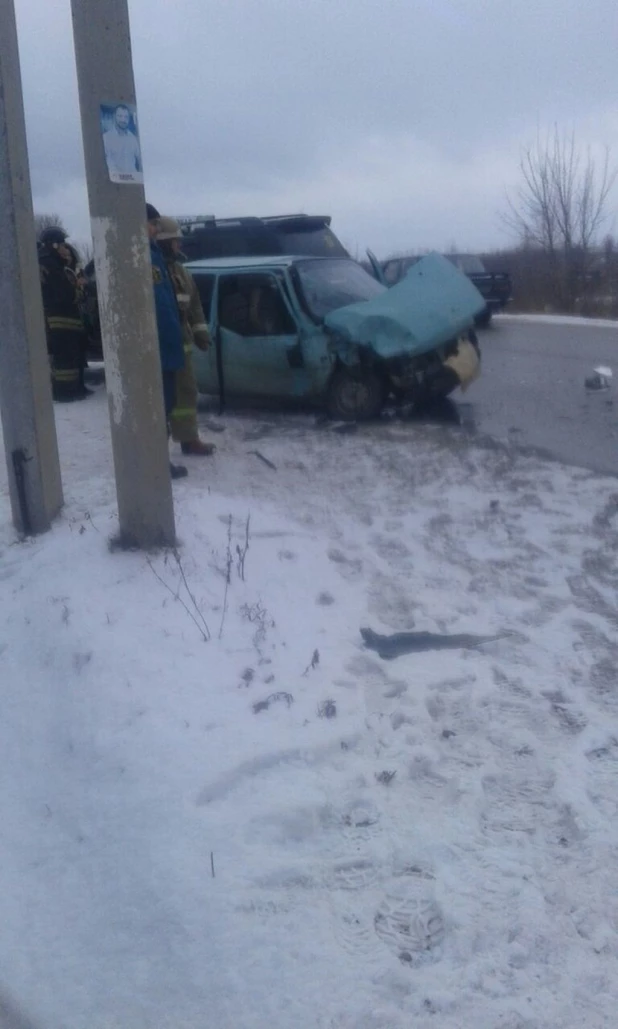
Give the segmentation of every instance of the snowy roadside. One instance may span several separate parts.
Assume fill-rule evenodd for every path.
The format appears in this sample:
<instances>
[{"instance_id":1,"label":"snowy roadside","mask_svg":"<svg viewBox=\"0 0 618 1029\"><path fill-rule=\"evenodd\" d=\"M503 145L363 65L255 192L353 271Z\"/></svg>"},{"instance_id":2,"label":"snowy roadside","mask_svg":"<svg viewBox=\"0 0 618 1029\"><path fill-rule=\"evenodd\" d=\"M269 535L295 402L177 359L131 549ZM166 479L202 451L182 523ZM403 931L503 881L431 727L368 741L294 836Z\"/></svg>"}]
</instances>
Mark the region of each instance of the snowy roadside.
<instances>
[{"instance_id":1,"label":"snowy roadside","mask_svg":"<svg viewBox=\"0 0 618 1029\"><path fill-rule=\"evenodd\" d=\"M13 542L4 479L0 504L0 677L3 714L0 723L0 985L41 1029L265 1029L544 1029L606 1026L615 1021L618 942L618 609L618 500L616 481L542 462L502 447L477 449L455 431L392 423L337 437L303 416L229 416L213 462L190 465L190 478L175 486L181 567L172 555L110 554L106 542L115 525L105 398L101 393L86 403L57 410L67 507L49 535L20 545ZM518 634L480 649L409 654L387 663L363 648L358 629L366 624L377 630Z\"/></svg>"},{"instance_id":2,"label":"snowy roadside","mask_svg":"<svg viewBox=\"0 0 618 1029\"><path fill-rule=\"evenodd\" d=\"M581 316L561 315L548 315L539 313L527 314L505 313L493 316L497 322L504 321L516 321L542 323L548 325L605 328L618 328L618 320L598 318L589 318Z\"/></svg>"}]
</instances>

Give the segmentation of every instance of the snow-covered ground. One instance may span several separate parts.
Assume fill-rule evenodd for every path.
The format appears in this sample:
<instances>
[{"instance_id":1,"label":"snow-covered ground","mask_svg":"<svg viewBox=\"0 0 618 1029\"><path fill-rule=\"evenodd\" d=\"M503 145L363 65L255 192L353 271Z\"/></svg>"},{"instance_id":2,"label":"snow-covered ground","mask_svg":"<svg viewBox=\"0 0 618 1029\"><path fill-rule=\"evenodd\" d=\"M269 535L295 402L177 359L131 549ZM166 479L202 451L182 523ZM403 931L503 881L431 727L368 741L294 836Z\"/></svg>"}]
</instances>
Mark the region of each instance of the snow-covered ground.
<instances>
[{"instance_id":1,"label":"snow-covered ground","mask_svg":"<svg viewBox=\"0 0 618 1029\"><path fill-rule=\"evenodd\" d=\"M538 322L549 325L566 326L582 326L604 328L614 328L618 329L618 320L598 318L588 318L580 316L566 315L525 314L504 313L494 316L499 321L508 321L515 320L525 322Z\"/></svg>"},{"instance_id":2,"label":"snow-covered ground","mask_svg":"<svg viewBox=\"0 0 618 1029\"><path fill-rule=\"evenodd\" d=\"M116 528L105 397L102 391L86 403L57 409L67 508L51 534L15 543L2 479L0 545L0 995L41 1029L590 1029L615 1025L618 999L618 484L613 480L524 457L503 446L477 448L455 430L394 422L339 436L302 415L229 415L214 461L190 462L190 478L174 485L180 550L174 554L110 553L107 540ZM387 662L363 648L359 630L364 625L386 633L403 629L514 635L479 649L415 653Z\"/></svg>"}]
</instances>

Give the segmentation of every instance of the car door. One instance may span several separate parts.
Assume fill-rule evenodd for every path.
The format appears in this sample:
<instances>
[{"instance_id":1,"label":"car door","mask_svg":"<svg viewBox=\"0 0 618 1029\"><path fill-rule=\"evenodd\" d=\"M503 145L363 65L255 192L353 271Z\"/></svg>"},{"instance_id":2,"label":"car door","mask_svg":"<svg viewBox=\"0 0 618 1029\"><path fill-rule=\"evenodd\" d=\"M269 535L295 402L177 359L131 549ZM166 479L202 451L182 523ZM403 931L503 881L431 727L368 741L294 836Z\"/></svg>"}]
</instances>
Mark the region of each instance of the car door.
<instances>
[{"instance_id":1,"label":"car door","mask_svg":"<svg viewBox=\"0 0 618 1029\"><path fill-rule=\"evenodd\" d=\"M299 329L279 276L270 272L241 271L219 276L214 323L217 334L226 395L274 397L303 396L307 394L308 380L300 339Z\"/></svg>"}]
</instances>

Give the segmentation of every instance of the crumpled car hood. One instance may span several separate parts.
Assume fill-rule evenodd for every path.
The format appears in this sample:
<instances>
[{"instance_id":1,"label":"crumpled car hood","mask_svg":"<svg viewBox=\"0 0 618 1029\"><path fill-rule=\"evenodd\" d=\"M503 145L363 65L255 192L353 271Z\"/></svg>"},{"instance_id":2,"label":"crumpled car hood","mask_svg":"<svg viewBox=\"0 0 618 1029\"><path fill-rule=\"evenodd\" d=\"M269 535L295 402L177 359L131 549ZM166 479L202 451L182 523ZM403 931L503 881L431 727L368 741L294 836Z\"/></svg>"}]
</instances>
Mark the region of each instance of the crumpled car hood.
<instances>
[{"instance_id":1,"label":"crumpled car hood","mask_svg":"<svg viewBox=\"0 0 618 1029\"><path fill-rule=\"evenodd\" d=\"M324 320L325 327L342 342L368 346L382 358L387 359L405 354L413 356L428 352L458 336L471 327L475 316L485 308L485 301L474 285L443 256L433 252L413 266L402 281L373 299L342 307L328 314Z\"/></svg>"}]
</instances>

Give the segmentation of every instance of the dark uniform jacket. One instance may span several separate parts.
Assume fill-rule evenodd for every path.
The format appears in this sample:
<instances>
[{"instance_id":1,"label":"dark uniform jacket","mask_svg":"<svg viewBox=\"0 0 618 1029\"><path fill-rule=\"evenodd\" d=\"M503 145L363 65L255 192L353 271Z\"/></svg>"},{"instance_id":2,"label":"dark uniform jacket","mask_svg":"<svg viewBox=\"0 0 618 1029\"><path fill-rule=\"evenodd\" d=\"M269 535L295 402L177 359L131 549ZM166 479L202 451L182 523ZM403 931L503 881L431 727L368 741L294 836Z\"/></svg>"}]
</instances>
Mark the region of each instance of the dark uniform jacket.
<instances>
[{"instance_id":1,"label":"dark uniform jacket","mask_svg":"<svg viewBox=\"0 0 618 1029\"><path fill-rule=\"evenodd\" d=\"M39 253L39 261L42 295L48 333L63 331L84 332L78 301L78 287L76 275L67 263L52 249L42 247Z\"/></svg>"}]
</instances>

